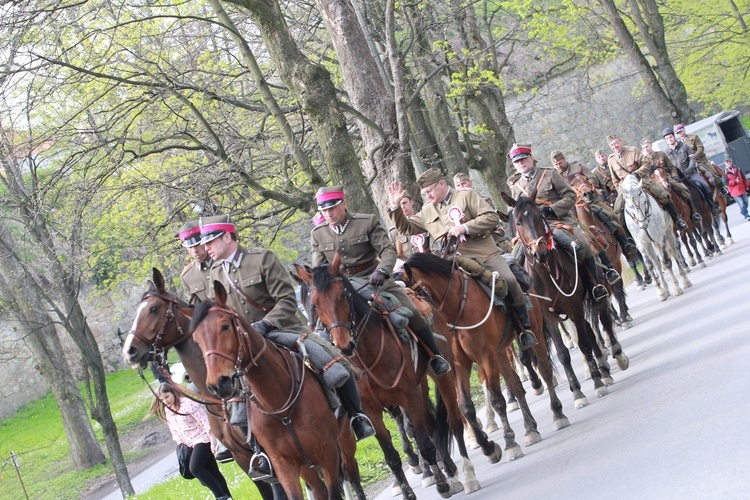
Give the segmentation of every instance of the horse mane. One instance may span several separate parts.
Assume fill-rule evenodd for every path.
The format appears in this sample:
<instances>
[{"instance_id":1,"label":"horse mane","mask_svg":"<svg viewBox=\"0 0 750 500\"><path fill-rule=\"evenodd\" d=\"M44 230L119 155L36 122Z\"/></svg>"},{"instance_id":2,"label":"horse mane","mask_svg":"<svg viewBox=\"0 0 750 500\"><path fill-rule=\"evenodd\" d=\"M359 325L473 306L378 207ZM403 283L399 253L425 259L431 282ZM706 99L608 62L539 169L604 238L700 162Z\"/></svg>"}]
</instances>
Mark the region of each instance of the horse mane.
<instances>
[{"instance_id":1,"label":"horse mane","mask_svg":"<svg viewBox=\"0 0 750 500\"><path fill-rule=\"evenodd\" d=\"M203 302L199 302L195 307L193 315L191 321L189 329L190 332L193 333L199 324L204 320L208 313L210 308L214 305L213 301L209 300Z\"/></svg>"},{"instance_id":2,"label":"horse mane","mask_svg":"<svg viewBox=\"0 0 750 500\"><path fill-rule=\"evenodd\" d=\"M522 211L531 206L538 208L536 204L532 198L522 195L517 199L514 207L514 211Z\"/></svg>"},{"instance_id":3,"label":"horse mane","mask_svg":"<svg viewBox=\"0 0 750 500\"><path fill-rule=\"evenodd\" d=\"M440 257L434 254L428 253L414 253L405 262L404 267L408 269L413 268L425 272L438 274L449 279L452 277L453 265L452 261Z\"/></svg>"},{"instance_id":4,"label":"horse mane","mask_svg":"<svg viewBox=\"0 0 750 500\"><path fill-rule=\"evenodd\" d=\"M313 278L313 286L321 292L327 292L337 279L329 273L330 264L324 264L317 267L312 270ZM371 307L366 300L361 297L352 284L344 275L339 276L344 287L351 294L354 311L361 316L367 316L371 309ZM379 318L379 315L370 315L370 318Z\"/></svg>"}]
</instances>

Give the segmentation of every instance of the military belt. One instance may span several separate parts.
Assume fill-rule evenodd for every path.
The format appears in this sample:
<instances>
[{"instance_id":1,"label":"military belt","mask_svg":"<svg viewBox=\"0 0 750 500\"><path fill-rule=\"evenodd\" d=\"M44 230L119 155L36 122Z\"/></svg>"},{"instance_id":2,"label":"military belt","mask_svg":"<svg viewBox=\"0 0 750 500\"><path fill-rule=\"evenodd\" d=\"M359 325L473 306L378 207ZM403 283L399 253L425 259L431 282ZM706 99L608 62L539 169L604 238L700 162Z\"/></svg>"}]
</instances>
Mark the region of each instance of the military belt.
<instances>
[{"instance_id":1,"label":"military belt","mask_svg":"<svg viewBox=\"0 0 750 500\"><path fill-rule=\"evenodd\" d=\"M343 273L348 276L352 276L367 270L372 267L376 264L376 260L374 259L360 265L343 268Z\"/></svg>"}]
</instances>

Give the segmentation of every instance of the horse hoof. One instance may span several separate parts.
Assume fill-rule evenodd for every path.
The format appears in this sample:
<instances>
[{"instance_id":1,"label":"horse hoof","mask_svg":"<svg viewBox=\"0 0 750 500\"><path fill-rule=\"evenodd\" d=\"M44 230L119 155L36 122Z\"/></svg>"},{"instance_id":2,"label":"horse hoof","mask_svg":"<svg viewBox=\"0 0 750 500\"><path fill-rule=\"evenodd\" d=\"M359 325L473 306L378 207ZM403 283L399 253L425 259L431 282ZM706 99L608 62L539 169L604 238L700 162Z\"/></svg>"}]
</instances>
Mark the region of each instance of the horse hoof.
<instances>
[{"instance_id":1,"label":"horse hoof","mask_svg":"<svg viewBox=\"0 0 750 500\"><path fill-rule=\"evenodd\" d=\"M631 315L629 314L627 314L625 318L625 321L629 323L633 321L633 319Z\"/></svg>"},{"instance_id":2,"label":"horse hoof","mask_svg":"<svg viewBox=\"0 0 750 500\"><path fill-rule=\"evenodd\" d=\"M585 396L584 397L576 399L574 402L574 408L576 409L580 409L588 406L590 404Z\"/></svg>"},{"instance_id":3,"label":"horse hoof","mask_svg":"<svg viewBox=\"0 0 750 500\"><path fill-rule=\"evenodd\" d=\"M701 261L700 266L698 267L702 268L706 268L707 266L705 262Z\"/></svg>"},{"instance_id":4,"label":"horse hoof","mask_svg":"<svg viewBox=\"0 0 750 500\"><path fill-rule=\"evenodd\" d=\"M568 349L572 349L576 347L575 346L574 342L570 341L566 342L565 343L565 344Z\"/></svg>"},{"instance_id":5,"label":"horse hoof","mask_svg":"<svg viewBox=\"0 0 750 500\"><path fill-rule=\"evenodd\" d=\"M489 463L493 464L497 463L501 460L502 456L502 450L497 443L491 442L493 445L493 452L488 455L485 455L485 457Z\"/></svg>"},{"instance_id":6,"label":"horse hoof","mask_svg":"<svg viewBox=\"0 0 750 500\"><path fill-rule=\"evenodd\" d=\"M612 377L610 376L605 376L607 377L602 377L602 382L606 385L604 386L609 386L614 384L614 381Z\"/></svg>"},{"instance_id":7,"label":"horse hoof","mask_svg":"<svg viewBox=\"0 0 750 500\"><path fill-rule=\"evenodd\" d=\"M732 238L728 238L727 241L728 245L733 245L734 243L734 242Z\"/></svg>"},{"instance_id":8,"label":"horse hoof","mask_svg":"<svg viewBox=\"0 0 750 500\"><path fill-rule=\"evenodd\" d=\"M632 327L632 323L628 321L623 323L622 328L625 330L630 329Z\"/></svg>"},{"instance_id":9,"label":"horse hoof","mask_svg":"<svg viewBox=\"0 0 750 500\"><path fill-rule=\"evenodd\" d=\"M510 462L518 459L523 457L524 455L519 445L515 443L515 445L505 449L506 462Z\"/></svg>"},{"instance_id":10,"label":"horse hoof","mask_svg":"<svg viewBox=\"0 0 750 500\"><path fill-rule=\"evenodd\" d=\"M480 483L476 480L472 480L467 482L463 485L464 487L465 494L470 494L479 490L481 487Z\"/></svg>"},{"instance_id":11,"label":"horse hoof","mask_svg":"<svg viewBox=\"0 0 750 500\"><path fill-rule=\"evenodd\" d=\"M395 497L400 496L403 494L402 489L399 485L397 481L394 481L393 486L392 484L391 491L392 497Z\"/></svg>"},{"instance_id":12,"label":"horse hoof","mask_svg":"<svg viewBox=\"0 0 750 500\"><path fill-rule=\"evenodd\" d=\"M542 438L538 431L534 431L527 434L526 433L525 440L525 446L528 447L538 443L542 441Z\"/></svg>"},{"instance_id":13,"label":"horse hoof","mask_svg":"<svg viewBox=\"0 0 750 500\"><path fill-rule=\"evenodd\" d=\"M674 294L672 295L676 296L680 296L684 293L682 289L680 288L676 288Z\"/></svg>"},{"instance_id":14,"label":"horse hoof","mask_svg":"<svg viewBox=\"0 0 750 500\"><path fill-rule=\"evenodd\" d=\"M626 371L629 367L629 359L624 353L615 357L618 367L621 371Z\"/></svg>"},{"instance_id":15,"label":"horse hoof","mask_svg":"<svg viewBox=\"0 0 750 500\"><path fill-rule=\"evenodd\" d=\"M667 293L658 293L657 296L660 301L666 301L669 296L669 294Z\"/></svg>"},{"instance_id":16,"label":"horse hoof","mask_svg":"<svg viewBox=\"0 0 750 500\"><path fill-rule=\"evenodd\" d=\"M423 474L423 470L420 465L411 465L410 468L411 472L416 475L420 475Z\"/></svg>"},{"instance_id":17,"label":"horse hoof","mask_svg":"<svg viewBox=\"0 0 750 500\"><path fill-rule=\"evenodd\" d=\"M597 388L595 391L595 395L599 398L609 394L609 389L605 386L604 386Z\"/></svg>"},{"instance_id":18,"label":"horse hoof","mask_svg":"<svg viewBox=\"0 0 750 500\"><path fill-rule=\"evenodd\" d=\"M498 426L494 420L487 423L486 433L490 434L498 430Z\"/></svg>"},{"instance_id":19,"label":"horse hoof","mask_svg":"<svg viewBox=\"0 0 750 500\"><path fill-rule=\"evenodd\" d=\"M507 405L507 412L513 412L519 410L519 406L517 402L512 402Z\"/></svg>"},{"instance_id":20,"label":"horse hoof","mask_svg":"<svg viewBox=\"0 0 750 500\"><path fill-rule=\"evenodd\" d=\"M561 418L555 419L553 422L553 429L556 431L560 430L569 426L570 426L569 418L565 417Z\"/></svg>"},{"instance_id":21,"label":"horse hoof","mask_svg":"<svg viewBox=\"0 0 750 500\"><path fill-rule=\"evenodd\" d=\"M683 282L683 288L689 288L693 286L691 282L689 280L685 279Z\"/></svg>"},{"instance_id":22,"label":"horse hoof","mask_svg":"<svg viewBox=\"0 0 750 500\"><path fill-rule=\"evenodd\" d=\"M449 485L448 486L447 482L443 488L438 488L438 492L441 497L444 498L449 498L451 497L453 493Z\"/></svg>"},{"instance_id":23,"label":"horse hoof","mask_svg":"<svg viewBox=\"0 0 750 500\"><path fill-rule=\"evenodd\" d=\"M451 478L447 478L451 485L450 490L450 491L452 495L464 490L464 485L459 481L457 477L453 477Z\"/></svg>"},{"instance_id":24,"label":"horse hoof","mask_svg":"<svg viewBox=\"0 0 750 500\"><path fill-rule=\"evenodd\" d=\"M728 247L727 246L726 244L722 244L718 247L720 247L720 249L724 250Z\"/></svg>"},{"instance_id":25,"label":"horse hoof","mask_svg":"<svg viewBox=\"0 0 750 500\"><path fill-rule=\"evenodd\" d=\"M641 291L645 290L646 286L645 284L638 284L637 288L640 292Z\"/></svg>"},{"instance_id":26,"label":"horse hoof","mask_svg":"<svg viewBox=\"0 0 750 500\"><path fill-rule=\"evenodd\" d=\"M434 475L431 475L427 477L423 477L421 482L422 488L427 488L435 484L435 479Z\"/></svg>"},{"instance_id":27,"label":"horse hoof","mask_svg":"<svg viewBox=\"0 0 750 500\"><path fill-rule=\"evenodd\" d=\"M532 388L533 393L536 395L540 395L544 393L544 387L540 385L540 387L536 388Z\"/></svg>"}]
</instances>

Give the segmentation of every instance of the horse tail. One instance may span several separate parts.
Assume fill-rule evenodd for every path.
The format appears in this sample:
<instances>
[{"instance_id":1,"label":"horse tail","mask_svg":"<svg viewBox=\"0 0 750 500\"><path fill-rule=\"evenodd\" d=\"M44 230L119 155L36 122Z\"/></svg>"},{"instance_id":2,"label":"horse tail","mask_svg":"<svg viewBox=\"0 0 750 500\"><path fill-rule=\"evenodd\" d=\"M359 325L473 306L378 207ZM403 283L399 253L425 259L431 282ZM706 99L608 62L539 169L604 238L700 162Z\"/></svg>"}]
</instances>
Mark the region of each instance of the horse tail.
<instances>
[{"instance_id":1,"label":"horse tail","mask_svg":"<svg viewBox=\"0 0 750 500\"><path fill-rule=\"evenodd\" d=\"M547 345L547 358L554 374L556 375L559 373L558 369L557 364L553 358L552 351L552 347L556 345L553 336L555 334L560 337L559 329L555 328L553 332L552 327L547 319L543 320L542 328L544 336L544 339ZM555 347L555 352L557 352L557 347Z\"/></svg>"},{"instance_id":2,"label":"horse tail","mask_svg":"<svg viewBox=\"0 0 750 500\"><path fill-rule=\"evenodd\" d=\"M439 457L449 457L451 452L450 447L452 435L448 417L448 411L444 401L439 391L436 391L436 400L435 423L433 434L433 440Z\"/></svg>"}]
</instances>

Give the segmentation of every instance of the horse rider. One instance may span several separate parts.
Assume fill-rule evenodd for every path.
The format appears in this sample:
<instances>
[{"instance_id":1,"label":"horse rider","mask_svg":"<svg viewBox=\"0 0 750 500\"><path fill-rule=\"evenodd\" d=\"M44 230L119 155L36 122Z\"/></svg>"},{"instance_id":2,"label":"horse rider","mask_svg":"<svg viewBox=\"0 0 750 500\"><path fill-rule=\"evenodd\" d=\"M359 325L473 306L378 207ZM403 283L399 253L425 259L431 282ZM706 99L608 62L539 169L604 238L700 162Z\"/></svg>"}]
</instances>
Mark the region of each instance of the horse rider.
<instances>
[{"instance_id":1,"label":"horse rider","mask_svg":"<svg viewBox=\"0 0 750 500\"><path fill-rule=\"evenodd\" d=\"M437 377L448 373L451 368L440 352L429 324L406 294L403 288L395 282L391 276L397 257L395 248L384 227L375 215L348 213L343 186L320 187L316 195L316 201L319 209L326 219L325 223L316 226L311 232L312 260L313 267L332 262L336 253L339 253L343 265L342 272L349 277L367 278L369 284L393 295L400 304L413 312L408 325L426 347L430 358L429 367Z\"/></svg>"},{"instance_id":2,"label":"horse rider","mask_svg":"<svg viewBox=\"0 0 750 500\"><path fill-rule=\"evenodd\" d=\"M493 238L497 246L506 253L512 252L512 246L501 221L492 233ZM457 189L474 189L473 181L472 181L467 173L459 172L453 176L454 187ZM482 199L488 203L497 212L497 207L490 196L481 195Z\"/></svg>"},{"instance_id":3,"label":"horse rider","mask_svg":"<svg viewBox=\"0 0 750 500\"><path fill-rule=\"evenodd\" d=\"M389 188L389 216L401 233L414 234L426 231L437 241L444 239L444 245L449 245L448 239L465 237L452 252L448 247L448 253L457 252L464 256L480 259L488 270L498 272L508 285L511 308L519 320L523 328L518 334L519 344L522 349L527 349L538 343L532 331L523 291L492 237L492 233L498 225L499 218L495 210L473 189L454 189L449 186L439 169L431 168L419 176L416 181L422 191L422 195L427 201L420 212L408 219L398 205L405 192L400 181L393 182ZM460 220L451 220L451 214L461 216Z\"/></svg>"},{"instance_id":4,"label":"horse rider","mask_svg":"<svg viewBox=\"0 0 750 500\"><path fill-rule=\"evenodd\" d=\"M611 206L613 205L617 195L617 191L613 183L607 160L607 154L600 149L594 150L595 166L591 171L594 179L597 179L597 184L594 185L598 187L601 199Z\"/></svg>"},{"instance_id":5,"label":"horse rider","mask_svg":"<svg viewBox=\"0 0 750 500\"><path fill-rule=\"evenodd\" d=\"M676 124L674 127L674 132L678 140L687 144L691 151L691 157L695 159L696 165L708 181L710 185L718 187L720 192L724 196L728 196L729 192L723 181L723 176L711 168L710 161L705 153L704 147L700 138L694 134L687 134L684 124Z\"/></svg>"},{"instance_id":6,"label":"horse rider","mask_svg":"<svg viewBox=\"0 0 750 500\"><path fill-rule=\"evenodd\" d=\"M274 329L303 335L317 343L324 344L332 352L335 348L317 335L312 335L296 314L298 309L295 292L287 271L275 254L266 249L256 248L247 249L239 245L236 233L236 226L228 215L201 218L201 239L213 261L210 272L211 280L221 282L227 290L227 304L252 324L253 329L265 337ZM354 377L350 376L336 391L350 416L352 428L358 441L374 434L374 430L362 409L359 391ZM252 477L270 474L270 465L264 453L257 453L248 473Z\"/></svg>"},{"instance_id":7,"label":"horse rider","mask_svg":"<svg viewBox=\"0 0 750 500\"><path fill-rule=\"evenodd\" d=\"M210 269L212 262L205 248L201 243L200 227L198 221L188 221L180 229L177 235L186 249L192 260L183 269L181 275L182 284L190 305L194 305L207 299L207 291L210 281Z\"/></svg>"},{"instance_id":8,"label":"horse rider","mask_svg":"<svg viewBox=\"0 0 750 500\"><path fill-rule=\"evenodd\" d=\"M577 199L576 193L555 168L538 168L530 145L523 145L514 144L508 154L517 172L508 179L511 195L516 199L522 195L533 199L536 204L541 206L541 212L545 219L551 222L552 236L555 243L568 250L575 248L579 258L582 258L588 271L582 274L592 298L597 302L608 297L609 293L601 282L594 258L594 253L581 228L577 219L571 213ZM611 269L619 280L617 272ZM608 269L607 274L613 276ZM562 225L567 226L563 230Z\"/></svg>"},{"instance_id":9,"label":"horse rider","mask_svg":"<svg viewBox=\"0 0 750 500\"><path fill-rule=\"evenodd\" d=\"M391 239L395 246L398 258L405 260L416 253L430 252L430 237L428 233L421 234L422 242L420 245L415 245L412 241L412 235L400 234L394 226L389 232ZM411 194L407 194L400 202L401 208L408 218L415 214L415 209L416 203Z\"/></svg>"},{"instance_id":10,"label":"horse rider","mask_svg":"<svg viewBox=\"0 0 750 500\"><path fill-rule=\"evenodd\" d=\"M654 151L652 148L652 142L646 138L641 141L641 146L643 154L651 159L652 163L652 170L656 168L662 168L666 174L669 185L677 194L683 200L689 205L692 219L695 222L700 222L702 218L700 214L696 212L689 190L680 180L682 176L666 153L661 151Z\"/></svg>"},{"instance_id":11,"label":"horse rider","mask_svg":"<svg viewBox=\"0 0 750 500\"><path fill-rule=\"evenodd\" d=\"M678 141L674 132L670 127L663 130L663 137L668 145L667 155L679 173L680 179L683 183L691 183L698 189L701 195L710 206L713 212L717 213L719 209L718 205L715 203L711 194L711 188L699 171L697 162L691 155L689 146L684 142Z\"/></svg>"},{"instance_id":12,"label":"horse rider","mask_svg":"<svg viewBox=\"0 0 750 500\"><path fill-rule=\"evenodd\" d=\"M640 149L630 146L624 146L621 138L615 134L607 136L606 140L613 152L607 159L616 189L627 175L634 174L640 178L644 189L650 193L669 214L677 228L683 230L687 229L687 224L678 215L676 209L669 193L657 183L651 181L650 177L652 164L651 159L643 155ZM619 192L614 209L624 229L624 199Z\"/></svg>"},{"instance_id":13,"label":"horse rider","mask_svg":"<svg viewBox=\"0 0 750 500\"><path fill-rule=\"evenodd\" d=\"M626 256L633 254L637 249L634 240L627 237L625 232L618 221L613 209L598 196L596 196L594 201L590 206L591 212L599 218L607 229L617 240ZM569 181L574 175L581 175L587 179L594 187L600 190L606 189L606 186L601 186L601 179L580 162L575 161L571 163L566 158L563 152L559 150L553 150L550 154L550 160L555 168L561 175L564 179ZM603 250L598 255L604 265L609 268L613 267L606 254Z\"/></svg>"}]
</instances>

